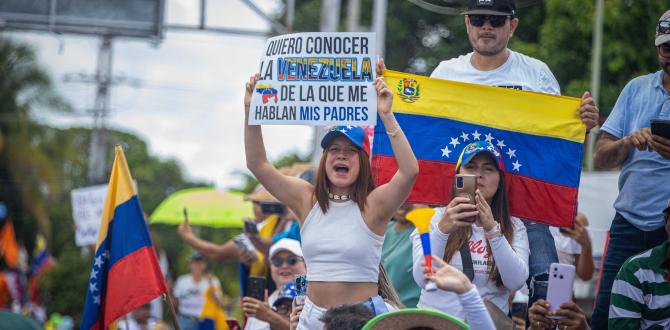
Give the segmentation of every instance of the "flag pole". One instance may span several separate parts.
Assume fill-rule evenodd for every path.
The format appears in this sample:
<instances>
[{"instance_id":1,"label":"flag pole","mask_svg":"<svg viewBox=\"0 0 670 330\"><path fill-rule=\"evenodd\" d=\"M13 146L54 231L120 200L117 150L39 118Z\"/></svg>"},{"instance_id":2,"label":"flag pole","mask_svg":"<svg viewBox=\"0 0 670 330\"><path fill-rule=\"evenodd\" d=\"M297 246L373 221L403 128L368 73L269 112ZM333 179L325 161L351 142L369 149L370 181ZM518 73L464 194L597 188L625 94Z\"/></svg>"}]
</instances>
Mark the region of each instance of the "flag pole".
<instances>
[{"instance_id":1,"label":"flag pole","mask_svg":"<svg viewBox=\"0 0 670 330\"><path fill-rule=\"evenodd\" d=\"M167 293L163 295L164 299L166 299L168 303L170 314L172 320L176 330L181 330L177 319L176 310L173 303L171 295Z\"/></svg>"}]
</instances>

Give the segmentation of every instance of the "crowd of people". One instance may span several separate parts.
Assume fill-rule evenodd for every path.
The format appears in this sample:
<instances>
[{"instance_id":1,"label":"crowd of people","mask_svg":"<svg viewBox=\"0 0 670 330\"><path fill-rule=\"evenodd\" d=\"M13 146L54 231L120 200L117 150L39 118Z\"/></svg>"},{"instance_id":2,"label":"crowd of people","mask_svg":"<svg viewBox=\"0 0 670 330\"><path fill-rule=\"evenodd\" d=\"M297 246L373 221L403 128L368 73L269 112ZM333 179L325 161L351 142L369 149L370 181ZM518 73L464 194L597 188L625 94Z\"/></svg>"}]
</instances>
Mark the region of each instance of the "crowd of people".
<instances>
[{"instance_id":1,"label":"crowd of people","mask_svg":"<svg viewBox=\"0 0 670 330\"><path fill-rule=\"evenodd\" d=\"M185 242L212 261L240 260L245 329L363 329L456 328L468 325L473 329L607 329L670 329L670 248L667 243L670 225L670 139L651 133L651 119L670 119L670 11L665 12L656 24L655 45L661 70L632 80L623 90L598 139L594 161L601 168L621 168L616 209L601 269L593 316L590 320L578 304L570 300L552 307L546 297L551 265L556 263L573 265L576 277L589 281L596 270L586 215L577 212L573 228L556 228L511 216L506 174L501 149L486 141L476 141L462 148L454 174L470 174L478 178L474 200L454 195L448 205L436 208L429 227L433 269L426 268L420 235L406 216L410 210L429 206L405 203L420 170L410 145L392 111L393 94L382 77L384 62L379 60L376 69L377 113L387 132L399 168L390 181L375 187L370 169L370 144L364 128L351 126L331 128L322 140L323 153L318 167L291 171L275 169L266 157L261 127L245 124L244 136L247 165L262 186L248 197L254 204L255 223L241 237L219 246L194 236L187 222L177 230ZM470 1L464 19L473 52L440 63L430 77L560 95L560 88L547 64L506 47L519 22L513 0ZM588 134L599 122L599 110L589 92L584 92L577 112ZM247 119L251 98L259 76L252 75L246 85L245 108ZM252 277L267 277L264 297L254 297ZM187 304L180 302L180 325L190 330ZM282 212L270 215L262 210L269 204L283 206ZM518 299L527 309L511 308Z\"/></svg>"},{"instance_id":2,"label":"crowd of people","mask_svg":"<svg viewBox=\"0 0 670 330\"><path fill-rule=\"evenodd\" d=\"M398 169L389 182L375 187L370 164L370 143L363 127L341 126L330 129L320 142L323 152L318 166L300 165L277 170L267 158L261 127L247 124L251 98L260 75L252 75L246 85L244 139L247 167L259 181L259 188L245 197L252 202L254 218L246 222L244 233L221 245L196 237L187 220L176 230L180 238L194 250L189 261L189 273L176 278L172 293L181 330L203 329L203 312L209 304L223 307L221 283L208 269L208 262L240 262L241 325L231 319L224 323L229 329L456 329L469 327L473 329L670 329L670 159L670 138L652 134L649 121L656 119L670 120L670 9L657 20L655 41L660 70L631 80L622 91L597 140L594 163L602 169L621 168L618 198L600 273L593 314L590 318L574 300L552 307L546 296L552 263L572 265L578 278L589 281L596 271L586 215L577 212L573 228L556 228L512 216L502 150L487 141L476 141L462 147L454 174L468 174L478 178L474 200L454 194L447 206L436 207L429 228L432 268L427 267L419 233L407 216L409 211L430 206L406 203L419 173L418 161L392 110L393 93L383 78L384 60L378 60L376 81L377 114L386 129ZM519 22L514 0L470 0L463 18L473 52L441 62L430 77L506 88L560 95L560 86L546 63L507 48ZM152 318L150 303L129 314L119 325L129 329L157 329L167 325ZM599 109L588 91L583 93L577 113L588 134L599 122Z\"/></svg>"}]
</instances>

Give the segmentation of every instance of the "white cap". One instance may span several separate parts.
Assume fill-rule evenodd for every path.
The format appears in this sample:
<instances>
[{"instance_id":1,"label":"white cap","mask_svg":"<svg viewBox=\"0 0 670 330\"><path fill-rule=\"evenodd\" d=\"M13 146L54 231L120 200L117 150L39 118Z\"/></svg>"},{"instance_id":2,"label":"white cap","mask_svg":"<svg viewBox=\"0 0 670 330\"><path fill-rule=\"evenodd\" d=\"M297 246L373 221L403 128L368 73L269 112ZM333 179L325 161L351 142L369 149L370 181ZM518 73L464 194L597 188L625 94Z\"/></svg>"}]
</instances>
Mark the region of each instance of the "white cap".
<instances>
[{"instance_id":1,"label":"white cap","mask_svg":"<svg viewBox=\"0 0 670 330\"><path fill-rule=\"evenodd\" d=\"M299 257L303 257L301 246L299 241L292 239L286 238L282 238L271 246L269 252L269 257L272 258L276 254L281 251L288 251Z\"/></svg>"}]
</instances>

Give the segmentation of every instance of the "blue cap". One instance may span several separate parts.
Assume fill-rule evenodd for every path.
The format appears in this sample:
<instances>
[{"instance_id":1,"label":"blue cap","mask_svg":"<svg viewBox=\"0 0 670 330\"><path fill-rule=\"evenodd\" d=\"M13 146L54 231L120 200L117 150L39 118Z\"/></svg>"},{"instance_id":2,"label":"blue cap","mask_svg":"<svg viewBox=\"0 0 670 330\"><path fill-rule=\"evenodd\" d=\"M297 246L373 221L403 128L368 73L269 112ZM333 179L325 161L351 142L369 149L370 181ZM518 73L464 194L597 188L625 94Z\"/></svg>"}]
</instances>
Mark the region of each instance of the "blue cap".
<instances>
[{"instance_id":1,"label":"blue cap","mask_svg":"<svg viewBox=\"0 0 670 330\"><path fill-rule=\"evenodd\" d=\"M370 153L370 143L366 133L365 129L359 126L333 126L323 138L321 142L321 147L325 149L330 142L335 138L339 136L343 136L352 142L355 146L364 151L369 155Z\"/></svg>"},{"instance_id":2,"label":"blue cap","mask_svg":"<svg viewBox=\"0 0 670 330\"><path fill-rule=\"evenodd\" d=\"M276 300L273 304L273 307L276 307L281 303L286 300L292 301L295 298L296 294L295 286L294 282L288 282L283 285L279 292L278 296Z\"/></svg>"},{"instance_id":3,"label":"blue cap","mask_svg":"<svg viewBox=\"0 0 670 330\"><path fill-rule=\"evenodd\" d=\"M497 166L500 171L504 171L504 166L500 150L490 142L482 141L476 141L465 146L460 155L458 159L456 168L456 172L458 172L461 166L466 165L476 156L481 152L485 152L491 155L497 162Z\"/></svg>"}]
</instances>

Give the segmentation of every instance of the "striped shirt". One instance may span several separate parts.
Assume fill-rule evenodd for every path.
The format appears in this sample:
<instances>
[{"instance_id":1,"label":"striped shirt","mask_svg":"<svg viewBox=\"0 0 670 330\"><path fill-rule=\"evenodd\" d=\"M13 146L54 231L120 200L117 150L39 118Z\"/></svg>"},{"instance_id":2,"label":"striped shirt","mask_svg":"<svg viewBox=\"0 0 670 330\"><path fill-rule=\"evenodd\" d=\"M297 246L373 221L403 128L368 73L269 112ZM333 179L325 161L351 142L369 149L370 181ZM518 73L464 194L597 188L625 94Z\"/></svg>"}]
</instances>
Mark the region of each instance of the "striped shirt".
<instances>
[{"instance_id":1,"label":"striped shirt","mask_svg":"<svg viewBox=\"0 0 670 330\"><path fill-rule=\"evenodd\" d=\"M611 293L608 325L608 329L670 329L670 285L664 275L666 271L661 268L668 245L667 241L662 244L630 258L625 262L614 280Z\"/></svg>"}]
</instances>

